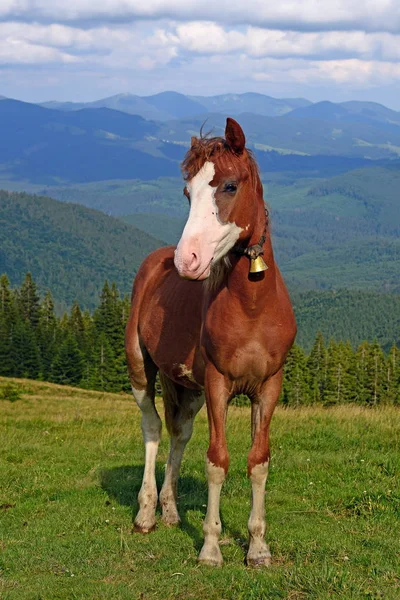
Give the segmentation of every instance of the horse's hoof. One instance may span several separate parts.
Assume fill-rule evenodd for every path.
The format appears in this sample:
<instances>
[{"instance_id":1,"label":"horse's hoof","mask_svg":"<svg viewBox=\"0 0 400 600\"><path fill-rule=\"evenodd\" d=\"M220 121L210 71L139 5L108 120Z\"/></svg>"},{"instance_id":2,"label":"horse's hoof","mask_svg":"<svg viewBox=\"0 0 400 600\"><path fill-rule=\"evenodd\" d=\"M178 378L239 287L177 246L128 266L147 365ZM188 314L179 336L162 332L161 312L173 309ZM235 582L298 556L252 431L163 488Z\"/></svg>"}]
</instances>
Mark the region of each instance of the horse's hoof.
<instances>
[{"instance_id":1,"label":"horse's hoof","mask_svg":"<svg viewBox=\"0 0 400 600\"><path fill-rule=\"evenodd\" d=\"M198 558L198 564L205 565L215 567L221 567L223 563L223 558L220 550L218 545L214 546L203 546L203 547Z\"/></svg>"},{"instance_id":2,"label":"horse's hoof","mask_svg":"<svg viewBox=\"0 0 400 600\"><path fill-rule=\"evenodd\" d=\"M166 527L177 527L180 525L181 521L179 517L177 518L173 518L173 519L166 517L162 516L162 521Z\"/></svg>"},{"instance_id":3,"label":"horse's hoof","mask_svg":"<svg viewBox=\"0 0 400 600\"><path fill-rule=\"evenodd\" d=\"M198 561L198 562L201 566L202 565L213 567L222 567L223 563L223 560L220 561L215 559L209 558L200 558L199 556Z\"/></svg>"},{"instance_id":4,"label":"horse's hoof","mask_svg":"<svg viewBox=\"0 0 400 600\"><path fill-rule=\"evenodd\" d=\"M166 526L170 527L174 527L180 525L181 521L180 517L177 510L176 506L168 507L168 505L162 505L162 521Z\"/></svg>"},{"instance_id":5,"label":"horse's hoof","mask_svg":"<svg viewBox=\"0 0 400 600\"><path fill-rule=\"evenodd\" d=\"M248 557L246 561L248 566L252 568L262 568L271 566L271 555L267 555L265 556L261 556L252 558Z\"/></svg>"},{"instance_id":6,"label":"horse's hoof","mask_svg":"<svg viewBox=\"0 0 400 600\"><path fill-rule=\"evenodd\" d=\"M150 533L156 529L156 524L155 524L151 526L147 526L141 525L135 522L133 526L132 533L135 533L146 534Z\"/></svg>"}]
</instances>

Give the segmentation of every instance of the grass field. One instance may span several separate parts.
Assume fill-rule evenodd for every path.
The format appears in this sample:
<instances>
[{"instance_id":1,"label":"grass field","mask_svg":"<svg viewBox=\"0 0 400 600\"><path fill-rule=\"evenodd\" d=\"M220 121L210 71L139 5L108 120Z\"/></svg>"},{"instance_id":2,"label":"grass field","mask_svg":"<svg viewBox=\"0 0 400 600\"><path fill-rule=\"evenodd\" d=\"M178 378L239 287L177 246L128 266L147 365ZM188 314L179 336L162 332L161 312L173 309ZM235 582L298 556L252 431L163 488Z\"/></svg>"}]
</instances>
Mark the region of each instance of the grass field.
<instances>
[{"instance_id":1,"label":"grass field","mask_svg":"<svg viewBox=\"0 0 400 600\"><path fill-rule=\"evenodd\" d=\"M136 496L141 483L143 456L139 412L129 396L105 394L16 379L22 397L14 402L1 399L0 464L0 596L1 600L112 599L293 599L400 599L399 473L400 412L392 408L368 410L351 406L327 409L277 410L272 423L272 457L267 497L268 538L273 556L273 566L267 570L252 570L244 566L250 498L249 484L246 478L246 456L249 445L249 409L231 407L228 419L228 434L232 465L222 493L223 532L220 545L226 562L220 570L198 566L196 558L202 542L202 526L206 501L204 458L207 445L207 421L202 409L184 461L179 491L179 506L182 519L182 528L170 529L161 524L149 537L131 533L133 513L136 509ZM168 446L165 434L159 453L158 478L161 482ZM7 382L0 378L0 389Z\"/></svg>"}]
</instances>

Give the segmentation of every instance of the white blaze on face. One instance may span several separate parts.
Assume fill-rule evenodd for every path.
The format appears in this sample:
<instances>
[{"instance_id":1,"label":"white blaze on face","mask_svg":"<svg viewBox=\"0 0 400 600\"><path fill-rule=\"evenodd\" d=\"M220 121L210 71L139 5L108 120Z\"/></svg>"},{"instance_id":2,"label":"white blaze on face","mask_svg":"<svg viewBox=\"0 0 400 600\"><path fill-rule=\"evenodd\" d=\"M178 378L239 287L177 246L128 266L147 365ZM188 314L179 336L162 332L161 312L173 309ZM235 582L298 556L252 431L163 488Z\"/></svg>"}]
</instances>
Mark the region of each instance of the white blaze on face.
<instances>
[{"instance_id":1,"label":"white blaze on face","mask_svg":"<svg viewBox=\"0 0 400 600\"><path fill-rule=\"evenodd\" d=\"M218 209L215 199L215 193L217 188L210 185L215 175L215 165L208 160L187 185L190 196L190 211L188 219L175 253L175 265L180 275L192 279L204 279L208 277L210 271L211 263L219 260L232 248L237 240L242 229L234 223L221 223L218 217Z\"/></svg>"}]
</instances>

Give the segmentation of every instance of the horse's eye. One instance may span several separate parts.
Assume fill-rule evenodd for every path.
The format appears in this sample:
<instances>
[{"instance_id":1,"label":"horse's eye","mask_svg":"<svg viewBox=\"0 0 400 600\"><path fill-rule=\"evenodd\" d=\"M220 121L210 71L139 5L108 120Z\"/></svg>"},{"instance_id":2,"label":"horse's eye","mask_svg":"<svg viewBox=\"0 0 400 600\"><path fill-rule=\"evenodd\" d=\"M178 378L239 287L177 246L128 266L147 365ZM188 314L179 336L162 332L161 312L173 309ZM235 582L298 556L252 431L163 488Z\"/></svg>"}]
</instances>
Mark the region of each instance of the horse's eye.
<instances>
[{"instance_id":1,"label":"horse's eye","mask_svg":"<svg viewBox=\"0 0 400 600\"><path fill-rule=\"evenodd\" d=\"M237 190L237 184L233 182L229 182L231 183L227 183L224 187L224 192L233 193L235 193Z\"/></svg>"}]
</instances>

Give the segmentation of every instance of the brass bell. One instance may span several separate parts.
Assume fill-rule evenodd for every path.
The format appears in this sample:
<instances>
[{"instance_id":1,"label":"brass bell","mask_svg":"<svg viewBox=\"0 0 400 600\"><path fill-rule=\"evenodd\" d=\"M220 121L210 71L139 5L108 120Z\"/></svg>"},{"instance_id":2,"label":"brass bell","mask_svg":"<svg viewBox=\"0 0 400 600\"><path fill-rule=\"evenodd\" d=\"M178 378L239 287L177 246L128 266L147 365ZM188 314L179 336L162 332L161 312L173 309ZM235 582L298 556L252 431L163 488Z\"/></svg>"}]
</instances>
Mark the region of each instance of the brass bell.
<instances>
[{"instance_id":1,"label":"brass bell","mask_svg":"<svg viewBox=\"0 0 400 600\"><path fill-rule=\"evenodd\" d=\"M250 268L249 273L257 273L265 271L269 268L268 267L264 261L261 255L258 256L258 257L250 259Z\"/></svg>"}]
</instances>

